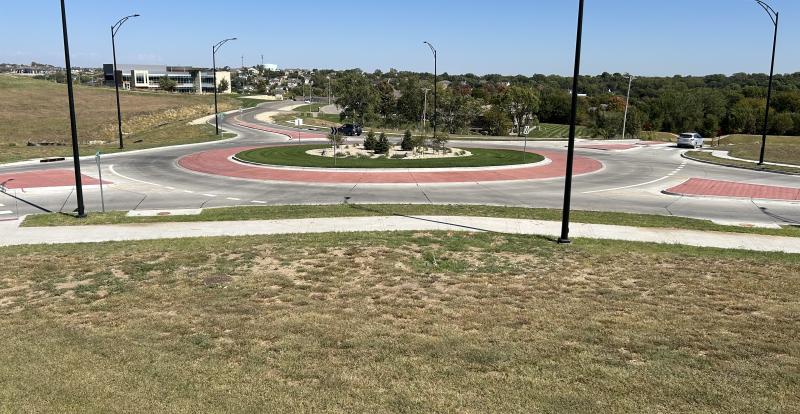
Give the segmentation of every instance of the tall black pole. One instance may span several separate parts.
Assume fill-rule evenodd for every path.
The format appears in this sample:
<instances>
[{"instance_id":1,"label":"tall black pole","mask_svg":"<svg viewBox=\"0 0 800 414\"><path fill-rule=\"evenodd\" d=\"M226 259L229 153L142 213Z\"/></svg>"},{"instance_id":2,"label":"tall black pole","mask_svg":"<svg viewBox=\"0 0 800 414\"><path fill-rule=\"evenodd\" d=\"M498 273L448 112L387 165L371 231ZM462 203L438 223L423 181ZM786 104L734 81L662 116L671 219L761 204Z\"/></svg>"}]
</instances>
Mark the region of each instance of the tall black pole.
<instances>
[{"instance_id":1,"label":"tall black pole","mask_svg":"<svg viewBox=\"0 0 800 414\"><path fill-rule=\"evenodd\" d=\"M438 58L436 49L434 52L434 101L433 124L433 138L435 141L437 134L437 93L438 73L437 60Z\"/></svg>"},{"instance_id":2,"label":"tall black pole","mask_svg":"<svg viewBox=\"0 0 800 414\"><path fill-rule=\"evenodd\" d=\"M575 137L577 116L578 94L578 80L580 73L581 44L584 7L584 0L579 0L579 8L576 47L573 82L572 91L572 96L568 150L565 183L565 188L561 235L557 242L561 244L566 244L570 243L569 234L569 223L573 166L575 143Z\"/></svg>"},{"instance_id":3,"label":"tall black pole","mask_svg":"<svg viewBox=\"0 0 800 414\"><path fill-rule=\"evenodd\" d=\"M779 13L775 11L774 24L774 37L773 44L771 65L768 90L764 124L763 128L762 141L760 152L760 156L758 165L763 165L765 156L766 139L768 130L769 115L769 111L771 104L771 98L776 51L779 17Z\"/></svg>"},{"instance_id":4,"label":"tall black pole","mask_svg":"<svg viewBox=\"0 0 800 414\"><path fill-rule=\"evenodd\" d=\"M124 17L111 26L112 53L113 57L113 69L114 73L113 75L115 86L118 123L119 145L119 149L124 149L122 126L119 89L119 83L120 79L117 78L117 66L115 46L115 36L120 27L131 17L139 17L138 13Z\"/></svg>"},{"instance_id":5,"label":"tall black pole","mask_svg":"<svg viewBox=\"0 0 800 414\"><path fill-rule=\"evenodd\" d=\"M212 48L212 54L213 76L213 81L214 101L215 119L215 123L216 135L219 135L218 117L217 96L216 68L215 60L216 46ZM201 85L202 83L202 75L201 77Z\"/></svg>"},{"instance_id":6,"label":"tall black pole","mask_svg":"<svg viewBox=\"0 0 800 414\"><path fill-rule=\"evenodd\" d=\"M434 95L434 109L432 117L433 131L433 138L436 139L437 121L437 92L438 74L437 61L438 55L437 51L433 46L433 45L426 41L422 42L427 45L433 53L434 61L434 83L433 87Z\"/></svg>"},{"instance_id":7,"label":"tall black pole","mask_svg":"<svg viewBox=\"0 0 800 414\"><path fill-rule=\"evenodd\" d=\"M60 5L61 5L62 23L65 56L66 76L68 92L68 99L69 107L73 157L77 203L77 213L78 217L85 217L85 209L83 197L80 166L78 140L77 135L76 117L74 105L74 99L71 67L68 38L66 14L64 0L61 0Z\"/></svg>"},{"instance_id":8,"label":"tall black pole","mask_svg":"<svg viewBox=\"0 0 800 414\"><path fill-rule=\"evenodd\" d=\"M123 138L122 126L121 113L120 103L119 86L119 81L117 78L117 65L115 49L115 35L114 26L111 27L112 43L113 67L115 88L116 96L117 114L118 118L118 127L119 149L124 149Z\"/></svg>"}]
</instances>

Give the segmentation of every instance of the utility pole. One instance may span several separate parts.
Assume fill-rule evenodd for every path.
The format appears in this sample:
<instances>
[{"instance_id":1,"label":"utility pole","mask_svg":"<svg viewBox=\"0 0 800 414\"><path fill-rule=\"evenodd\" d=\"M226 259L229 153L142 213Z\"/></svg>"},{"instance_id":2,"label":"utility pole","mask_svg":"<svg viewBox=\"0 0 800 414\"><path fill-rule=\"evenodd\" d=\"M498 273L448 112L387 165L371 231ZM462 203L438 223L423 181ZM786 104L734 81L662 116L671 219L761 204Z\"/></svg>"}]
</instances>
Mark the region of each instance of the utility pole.
<instances>
[{"instance_id":1,"label":"utility pole","mask_svg":"<svg viewBox=\"0 0 800 414\"><path fill-rule=\"evenodd\" d=\"M76 118L76 114L74 104L74 97L68 37L66 14L64 0L60 0L61 7L63 38L65 56L66 78L68 94L68 101L70 117L70 123L74 168L75 182L77 201L77 216L81 218L86 217L83 197L78 140Z\"/></svg>"},{"instance_id":2,"label":"utility pole","mask_svg":"<svg viewBox=\"0 0 800 414\"><path fill-rule=\"evenodd\" d=\"M328 105L331 105L332 103L331 95L332 91L331 84L331 79L330 75L327 76L328 84Z\"/></svg>"},{"instance_id":3,"label":"utility pole","mask_svg":"<svg viewBox=\"0 0 800 414\"><path fill-rule=\"evenodd\" d=\"M629 81L628 91L627 94L625 110L623 122L622 137L622 139L625 139L626 135L626 128L628 112L630 96L632 81L634 78L633 74L628 76L630 76Z\"/></svg>"}]
</instances>

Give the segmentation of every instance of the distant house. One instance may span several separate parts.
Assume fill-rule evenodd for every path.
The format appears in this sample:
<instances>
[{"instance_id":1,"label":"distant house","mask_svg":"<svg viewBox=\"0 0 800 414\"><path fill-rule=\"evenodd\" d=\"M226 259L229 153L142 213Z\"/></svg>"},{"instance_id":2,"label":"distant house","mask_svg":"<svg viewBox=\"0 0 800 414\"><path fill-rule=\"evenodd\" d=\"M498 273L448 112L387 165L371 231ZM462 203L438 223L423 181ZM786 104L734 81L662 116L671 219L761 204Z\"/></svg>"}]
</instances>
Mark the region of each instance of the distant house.
<instances>
[{"instance_id":1,"label":"distant house","mask_svg":"<svg viewBox=\"0 0 800 414\"><path fill-rule=\"evenodd\" d=\"M35 68L31 67L22 67L14 70L14 74L22 76L35 76L44 75L48 73L48 72L42 69Z\"/></svg>"}]
</instances>

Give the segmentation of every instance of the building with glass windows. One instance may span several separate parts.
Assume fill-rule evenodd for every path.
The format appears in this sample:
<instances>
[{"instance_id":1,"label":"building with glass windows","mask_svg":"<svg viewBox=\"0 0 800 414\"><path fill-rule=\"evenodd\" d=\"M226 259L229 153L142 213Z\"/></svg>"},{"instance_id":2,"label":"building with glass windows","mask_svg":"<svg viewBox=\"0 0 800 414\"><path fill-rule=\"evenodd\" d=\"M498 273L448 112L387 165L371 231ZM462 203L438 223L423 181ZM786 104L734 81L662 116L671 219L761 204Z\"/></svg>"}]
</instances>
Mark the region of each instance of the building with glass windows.
<instances>
[{"instance_id":1,"label":"building with glass windows","mask_svg":"<svg viewBox=\"0 0 800 414\"><path fill-rule=\"evenodd\" d=\"M153 90L158 89L160 80L165 76L176 82L175 92L201 94L214 92L213 72L211 69L180 66L150 65L141 65L117 64L118 76L121 80L120 86L125 89L140 89ZM218 86L224 79L227 85L226 89L219 93L231 93L231 75L229 71L217 70L216 74ZM103 67L105 83L110 86L114 86L113 64L104 64Z\"/></svg>"}]
</instances>

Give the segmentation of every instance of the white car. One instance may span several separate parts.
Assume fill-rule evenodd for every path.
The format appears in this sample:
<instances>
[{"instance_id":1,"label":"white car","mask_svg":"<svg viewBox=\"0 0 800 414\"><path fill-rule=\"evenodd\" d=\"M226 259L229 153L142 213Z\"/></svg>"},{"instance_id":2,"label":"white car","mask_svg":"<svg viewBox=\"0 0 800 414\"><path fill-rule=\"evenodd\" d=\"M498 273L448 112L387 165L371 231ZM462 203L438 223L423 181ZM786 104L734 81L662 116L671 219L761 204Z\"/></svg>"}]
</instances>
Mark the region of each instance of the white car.
<instances>
[{"instance_id":1,"label":"white car","mask_svg":"<svg viewBox=\"0 0 800 414\"><path fill-rule=\"evenodd\" d=\"M697 133L683 133L678 136L677 142L677 146L681 147L702 148L704 141L703 137Z\"/></svg>"}]
</instances>

